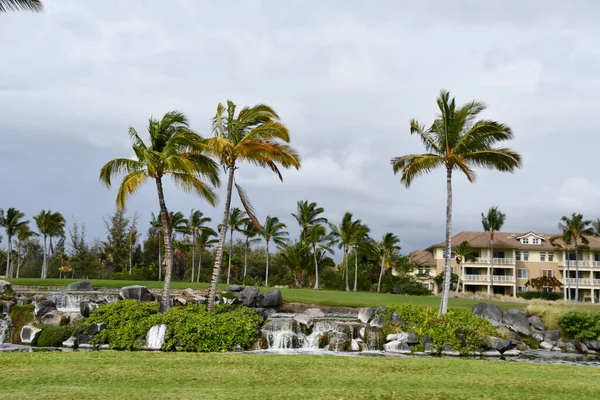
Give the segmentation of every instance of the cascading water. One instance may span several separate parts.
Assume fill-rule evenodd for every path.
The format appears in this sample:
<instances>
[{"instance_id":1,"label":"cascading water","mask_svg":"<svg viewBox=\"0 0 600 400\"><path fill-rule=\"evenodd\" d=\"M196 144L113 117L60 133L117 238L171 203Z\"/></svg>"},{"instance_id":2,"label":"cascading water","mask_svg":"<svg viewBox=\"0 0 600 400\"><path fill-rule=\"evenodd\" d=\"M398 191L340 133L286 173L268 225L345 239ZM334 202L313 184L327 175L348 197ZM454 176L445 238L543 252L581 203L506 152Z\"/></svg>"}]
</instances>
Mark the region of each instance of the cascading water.
<instances>
[{"instance_id":1,"label":"cascading water","mask_svg":"<svg viewBox=\"0 0 600 400\"><path fill-rule=\"evenodd\" d=\"M168 327L166 324L160 324L151 327L147 333L146 338L146 349L151 350L160 350L164 344Z\"/></svg>"},{"instance_id":2,"label":"cascading water","mask_svg":"<svg viewBox=\"0 0 600 400\"><path fill-rule=\"evenodd\" d=\"M109 302L113 302L118 300L118 295L113 295L101 293L78 294L64 293L55 292L57 293L52 293L46 296L47 299L55 302L58 311L65 312L80 312L80 303L83 301L89 301L91 300L96 301L105 299Z\"/></svg>"},{"instance_id":3,"label":"cascading water","mask_svg":"<svg viewBox=\"0 0 600 400\"><path fill-rule=\"evenodd\" d=\"M10 303L3 300L0 304L0 343L11 343L12 324L10 310Z\"/></svg>"}]
</instances>

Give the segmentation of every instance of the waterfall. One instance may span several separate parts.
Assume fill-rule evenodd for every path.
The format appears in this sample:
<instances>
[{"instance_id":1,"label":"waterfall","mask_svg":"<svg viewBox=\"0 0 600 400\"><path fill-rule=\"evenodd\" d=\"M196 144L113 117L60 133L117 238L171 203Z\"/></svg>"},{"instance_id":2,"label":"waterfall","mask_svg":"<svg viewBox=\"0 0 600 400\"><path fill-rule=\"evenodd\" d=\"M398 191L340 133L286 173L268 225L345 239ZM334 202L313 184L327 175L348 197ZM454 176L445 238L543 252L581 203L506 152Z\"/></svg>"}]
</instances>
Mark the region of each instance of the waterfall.
<instances>
[{"instance_id":1,"label":"waterfall","mask_svg":"<svg viewBox=\"0 0 600 400\"><path fill-rule=\"evenodd\" d=\"M109 302L113 302L118 300L118 295L110 295L99 293L78 294L62 293L55 292L50 294L46 297L47 299L55 302L58 311L63 312L80 312L80 303L83 301L96 301L104 299Z\"/></svg>"},{"instance_id":2,"label":"waterfall","mask_svg":"<svg viewBox=\"0 0 600 400\"><path fill-rule=\"evenodd\" d=\"M161 349L165 342L166 334L168 327L166 324L160 324L151 327L146 336L146 349L151 350L161 350Z\"/></svg>"},{"instance_id":3,"label":"waterfall","mask_svg":"<svg viewBox=\"0 0 600 400\"><path fill-rule=\"evenodd\" d=\"M0 343L11 343L12 325L10 310L10 303L3 300L0 304Z\"/></svg>"}]
</instances>

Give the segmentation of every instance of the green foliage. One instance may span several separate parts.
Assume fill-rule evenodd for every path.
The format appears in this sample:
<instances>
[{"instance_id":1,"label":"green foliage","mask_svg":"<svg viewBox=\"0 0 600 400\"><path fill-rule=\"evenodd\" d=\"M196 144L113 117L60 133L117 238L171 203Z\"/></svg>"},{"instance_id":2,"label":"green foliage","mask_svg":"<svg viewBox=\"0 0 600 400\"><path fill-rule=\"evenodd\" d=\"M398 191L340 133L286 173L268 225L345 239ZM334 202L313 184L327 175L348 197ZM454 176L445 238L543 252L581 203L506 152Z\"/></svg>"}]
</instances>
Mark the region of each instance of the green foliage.
<instances>
[{"instance_id":1,"label":"green foliage","mask_svg":"<svg viewBox=\"0 0 600 400\"><path fill-rule=\"evenodd\" d=\"M523 292L517 292L517 296L528 300L535 299L541 299L553 301L562 300L564 296L562 292L551 292L525 291Z\"/></svg>"},{"instance_id":2,"label":"green foliage","mask_svg":"<svg viewBox=\"0 0 600 400\"><path fill-rule=\"evenodd\" d=\"M11 307L11 317L13 329L12 339L12 343L20 343L20 334L22 327L26 325L34 322L34 314L35 305L31 304L25 305L15 305Z\"/></svg>"},{"instance_id":3,"label":"green foliage","mask_svg":"<svg viewBox=\"0 0 600 400\"><path fill-rule=\"evenodd\" d=\"M382 277L381 288L382 293L400 294L417 295L432 295L431 291L422 285L412 277L408 275L400 276L394 276L390 274L387 274Z\"/></svg>"},{"instance_id":4,"label":"green foliage","mask_svg":"<svg viewBox=\"0 0 600 400\"><path fill-rule=\"evenodd\" d=\"M522 338L522 341L530 347L530 348L535 349L539 349L539 342L533 338L529 338L525 337L526 338Z\"/></svg>"},{"instance_id":5,"label":"green foliage","mask_svg":"<svg viewBox=\"0 0 600 400\"><path fill-rule=\"evenodd\" d=\"M438 310L430 307L423 307L409 304L388 306L386 320L389 320L389 313L399 314L405 321L404 330L414 332L422 341L425 335L429 336L432 341L432 346L441 351L447 345L463 353L470 351L481 350L482 341L485 336L498 335L489 321L476 316L467 310L453 308L440 317L437 316Z\"/></svg>"},{"instance_id":6,"label":"green foliage","mask_svg":"<svg viewBox=\"0 0 600 400\"><path fill-rule=\"evenodd\" d=\"M562 331L567 337L582 340L586 339L593 340L597 339L600 334L600 313L596 312L592 312L570 311L559 317L558 324Z\"/></svg>"},{"instance_id":7,"label":"green foliage","mask_svg":"<svg viewBox=\"0 0 600 400\"><path fill-rule=\"evenodd\" d=\"M438 286L441 286L443 283L444 277L444 273L442 272L433 278L433 279ZM459 279L459 277L457 274L453 273L452 272L451 279L451 283L453 284L457 284Z\"/></svg>"},{"instance_id":8,"label":"green foliage","mask_svg":"<svg viewBox=\"0 0 600 400\"><path fill-rule=\"evenodd\" d=\"M39 347L61 347L63 342L69 338L73 333L73 328L67 325L63 326L56 326L48 325L43 327L37 339L36 345Z\"/></svg>"},{"instance_id":9,"label":"green foliage","mask_svg":"<svg viewBox=\"0 0 600 400\"><path fill-rule=\"evenodd\" d=\"M561 289L562 283L555 277L539 277L533 278L528 280L525 285L534 289L541 292L548 288L557 289Z\"/></svg>"}]
</instances>

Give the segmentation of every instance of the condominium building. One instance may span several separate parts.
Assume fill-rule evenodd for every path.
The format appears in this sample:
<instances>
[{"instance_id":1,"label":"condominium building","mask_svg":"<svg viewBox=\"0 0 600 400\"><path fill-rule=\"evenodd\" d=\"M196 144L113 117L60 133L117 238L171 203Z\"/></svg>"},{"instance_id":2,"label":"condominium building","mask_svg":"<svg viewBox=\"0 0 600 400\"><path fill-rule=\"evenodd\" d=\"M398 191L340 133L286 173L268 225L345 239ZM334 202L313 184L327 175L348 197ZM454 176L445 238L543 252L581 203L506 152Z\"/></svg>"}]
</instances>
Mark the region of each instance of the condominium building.
<instances>
[{"instance_id":1,"label":"condominium building","mask_svg":"<svg viewBox=\"0 0 600 400\"><path fill-rule=\"evenodd\" d=\"M572 245L566 245L559 239L551 243L550 238L558 235L532 232L520 233L494 232L493 255L490 250L491 234L487 232L461 232L451 238L451 246L456 246L465 241L474 249L475 261L465 261L459 266L453 258L452 264L453 272L459 274L461 282L460 291L483 292L515 296L518 291L527 291L526 282L530 279L544 276L555 277L561 281L565 295L570 284L571 298L575 298L575 287L578 282L580 300L597 303L600 296L600 237L587 237L589 244L578 251L578 262ZM425 250L411 253L409 258L418 265L417 276L436 293L438 289L431 278L443 272L445 253L445 241L431 246ZM577 277L576 265L580 271Z\"/></svg>"}]
</instances>

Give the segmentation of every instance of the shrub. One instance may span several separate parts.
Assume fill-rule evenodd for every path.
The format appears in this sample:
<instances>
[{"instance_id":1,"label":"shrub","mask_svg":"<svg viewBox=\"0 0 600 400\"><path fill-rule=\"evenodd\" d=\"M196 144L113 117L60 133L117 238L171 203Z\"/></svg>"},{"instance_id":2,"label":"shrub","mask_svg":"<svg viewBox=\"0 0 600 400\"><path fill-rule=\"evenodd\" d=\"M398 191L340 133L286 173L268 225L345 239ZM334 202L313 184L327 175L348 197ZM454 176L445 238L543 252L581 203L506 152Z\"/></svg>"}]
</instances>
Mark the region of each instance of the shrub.
<instances>
[{"instance_id":1,"label":"shrub","mask_svg":"<svg viewBox=\"0 0 600 400\"><path fill-rule=\"evenodd\" d=\"M409 276L395 276L390 274L382 276L381 292L385 293L398 294L423 295L430 295L432 294L430 290L422 286L420 282ZM374 290L376 290L376 284L374 284Z\"/></svg>"},{"instance_id":2,"label":"shrub","mask_svg":"<svg viewBox=\"0 0 600 400\"><path fill-rule=\"evenodd\" d=\"M579 340L589 339L590 340L596 340L600 334L600 313L592 312L570 311L561 316L558 320L558 324L565 336Z\"/></svg>"},{"instance_id":3,"label":"shrub","mask_svg":"<svg viewBox=\"0 0 600 400\"><path fill-rule=\"evenodd\" d=\"M20 343L20 334L22 327L30 323L34 323L34 314L35 305L31 304L25 305L14 305L11 309L11 317L13 329L12 330L12 343Z\"/></svg>"},{"instance_id":4,"label":"shrub","mask_svg":"<svg viewBox=\"0 0 600 400\"><path fill-rule=\"evenodd\" d=\"M48 325L43 327L37 339L36 345L40 347L58 347L62 346L62 342L66 341L73 333L73 329L69 326L56 326Z\"/></svg>"},{"instance_id":5,"label":"shrub","mask_svg":"<svg viewBox=\"0 0 600 400\"><path fill-rule=\"evenodd\" d=\"M565 297L562 292L550 292L528 291L523 292L517 292L517 296L528 300L535 299L541 299L553 301L561 300Z\"/></svg>"}]
</instances>

